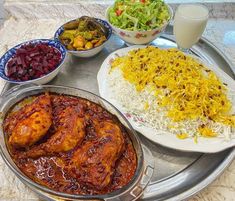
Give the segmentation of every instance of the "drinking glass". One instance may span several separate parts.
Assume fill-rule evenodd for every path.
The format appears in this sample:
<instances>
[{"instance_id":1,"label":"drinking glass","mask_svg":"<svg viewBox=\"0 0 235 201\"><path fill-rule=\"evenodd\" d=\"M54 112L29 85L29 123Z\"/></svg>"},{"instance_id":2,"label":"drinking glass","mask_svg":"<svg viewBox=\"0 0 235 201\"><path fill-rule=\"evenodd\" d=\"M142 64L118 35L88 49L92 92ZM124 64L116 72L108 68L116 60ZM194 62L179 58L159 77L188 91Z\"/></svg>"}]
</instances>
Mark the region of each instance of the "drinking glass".
<instances>
[{"instance_id":1,"label":"drinking glass","mask_svg":"<svg viewBox=\"0 0 235 201\"><path fill-rule=\"evenodd\" d=\"M176 43L177 43L179 49L185 52L188 52L191 47L196 43L197 43L205 29L208 20L209 14L209 13L208 9L204 6L200 4L181 4L177 9L175 14L174 21L174 26L173 31L176 39Z\"/></svg>"}]
</instances>

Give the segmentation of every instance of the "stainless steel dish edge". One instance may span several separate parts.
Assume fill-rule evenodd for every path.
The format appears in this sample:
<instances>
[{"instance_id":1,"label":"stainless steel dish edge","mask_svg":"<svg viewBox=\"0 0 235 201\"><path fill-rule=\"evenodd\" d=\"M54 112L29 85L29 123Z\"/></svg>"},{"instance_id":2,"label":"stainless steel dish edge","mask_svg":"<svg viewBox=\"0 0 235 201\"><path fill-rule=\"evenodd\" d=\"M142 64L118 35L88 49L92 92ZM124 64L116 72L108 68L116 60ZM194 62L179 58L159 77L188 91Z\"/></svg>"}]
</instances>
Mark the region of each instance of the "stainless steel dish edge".
<instances>
[{"instance_id":1,"label":"stainless steel dish edge","mask_svg":"<svg viewBox=\"0 0 235 201\"><path fill-rule=\"evenodd\" d=\"M18 85L12 88L1 96L1 102L0 106L1 110L1 126L0 130L2 134L1 137L1 154L3 158L6 163L19 179L37 193L42 194L40 195L46 197L50 200L64 199L83 200L88 200L86 199L95 200L116 201L123 200L135 200L142 195L144 190L149 182L153 173L154 165L151 153L146 147L141 147L140 141L138 137L133 130L130 124L116 108L109 103L100 97L87 91L69 87L48 85L43 85L27 84L25 85ZM16 103L26 97L31 95L35 95L44 92L49 91L58 93L63 94L74 95L80 97L86 98L101 105L110 111L111 108L107 108L108 103L113 110L111 112L115 114L127 129L137 154L138 160L137 169L135 174L133 178L128 185L117 191L104 195L85 196L77 195L73 195L57 192L49 189L34 182L23 174L21 172L17 166L14 163L8 151L5 141L5 137L2 128L2 122L9 109ZM144 161L144 157L146 157L147 161Z\"/></svg>"}]
</instances>

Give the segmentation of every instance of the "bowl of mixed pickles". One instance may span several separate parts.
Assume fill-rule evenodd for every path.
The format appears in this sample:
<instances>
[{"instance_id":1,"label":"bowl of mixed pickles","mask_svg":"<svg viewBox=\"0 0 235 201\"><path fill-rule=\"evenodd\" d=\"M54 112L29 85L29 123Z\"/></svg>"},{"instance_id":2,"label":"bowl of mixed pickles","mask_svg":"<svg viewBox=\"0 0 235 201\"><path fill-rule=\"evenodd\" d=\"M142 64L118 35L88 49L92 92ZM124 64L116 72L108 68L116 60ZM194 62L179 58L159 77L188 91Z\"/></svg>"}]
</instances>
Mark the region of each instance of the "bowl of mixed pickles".
<instances>
[{"instance_id":1,"label":"bowl of mixed pickles","mask_svg":"<svg viewBox=\"0 0 235 201\"><path fill-rule=\"evenodd\" d=\"M65 47L68 52L75 56L82 57L90 57L95 55L101 51L104 47L106 43L112 35L112 29L109 24L105 21L100 19L86 16L83 16L79 18L72 20L64 24L55 32L54 39L60 41Z\"/></svg>"},{"instance_id":2,"label":"bowl of mixed pickles","mask_svg":"<svg viewBox=\"0 0 235 201\"><path fill-rule=\"evenodd\" d=\"M173 14L171 7L162 0L116 0L114 4L107 8L106 13L106 19L112 28L114 33L122 39L128 44L132 45L137 44L148 44L159 36L164 30L169 23L172 18Z\"/></svg>"}]
</instances>

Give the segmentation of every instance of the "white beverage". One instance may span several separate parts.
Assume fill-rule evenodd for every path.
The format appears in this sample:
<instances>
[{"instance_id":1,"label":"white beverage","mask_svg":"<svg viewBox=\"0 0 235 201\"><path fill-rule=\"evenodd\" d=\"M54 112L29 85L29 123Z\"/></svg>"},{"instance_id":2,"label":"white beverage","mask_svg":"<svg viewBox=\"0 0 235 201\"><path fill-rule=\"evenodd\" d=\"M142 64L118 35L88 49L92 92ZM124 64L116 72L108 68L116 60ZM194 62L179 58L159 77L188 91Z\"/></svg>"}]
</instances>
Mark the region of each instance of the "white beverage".
<instances>
[{"instance_id":1,"label":"white beverage","mask_svg":"<svg viewBox=\"0 0 235 201\"><path fill-rule=\"evenodd\" d=\"M184 48L189 48L197 42L200 38L206 26L209 14L209 12L207 8L202 5L198 4L183 4L178 7L178 8L175 14L174 21L174 34L176 38L176 41L179 47Z\"/></svg>"}]
</instances>

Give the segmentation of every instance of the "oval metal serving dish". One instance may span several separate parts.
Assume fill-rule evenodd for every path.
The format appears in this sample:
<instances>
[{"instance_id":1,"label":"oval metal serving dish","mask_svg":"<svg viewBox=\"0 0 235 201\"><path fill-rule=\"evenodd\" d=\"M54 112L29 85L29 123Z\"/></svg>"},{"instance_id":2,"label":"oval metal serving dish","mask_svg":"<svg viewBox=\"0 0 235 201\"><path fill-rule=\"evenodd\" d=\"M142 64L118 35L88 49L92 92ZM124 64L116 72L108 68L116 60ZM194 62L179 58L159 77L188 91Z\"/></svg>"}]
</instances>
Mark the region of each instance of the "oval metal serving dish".
<instances>
[{"instance_id":1,"label":"oval metal serving dish","mask_svg":"<svg viewBox=\"0 0 235 201\"><path fill-rule=\"evenodd\" d=\"M13 88L4 94L2 98L0 107L2 116L1 123L12 106L27 97L43 93L44 92L50 92L65 95L70 95L83 98L93 102L101 106L112 114L115 115L126 129L131 140L137 156L137 165L135 173L132 179L127 185L120 189L104 195L74 195L66 193L59 192L48 188L37 183L25 176L16 165L12 159L9 153L6 141L6 136L2 129L2 123L0 129L2 134L0 138L1 138L1 148L3 159L20 180L28 186L34 191L44 197L50 200L61 199L66 199L80 200L87 199L94 200L98 199L107 200L134 200L141 196L143 192L150 180L153 170L154 166L153 161L151 158L151 152L149 152L147 148L142 149L139 138L135 133L131 126L125 118L116 108L106 101L98 96L89 92L75 88L59 86L47 85L43 86L39 85L21 85Z\"/></svg>"}]
</instances>

